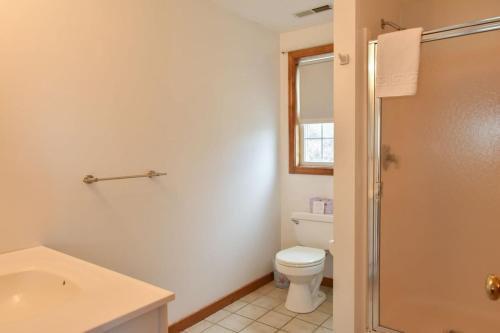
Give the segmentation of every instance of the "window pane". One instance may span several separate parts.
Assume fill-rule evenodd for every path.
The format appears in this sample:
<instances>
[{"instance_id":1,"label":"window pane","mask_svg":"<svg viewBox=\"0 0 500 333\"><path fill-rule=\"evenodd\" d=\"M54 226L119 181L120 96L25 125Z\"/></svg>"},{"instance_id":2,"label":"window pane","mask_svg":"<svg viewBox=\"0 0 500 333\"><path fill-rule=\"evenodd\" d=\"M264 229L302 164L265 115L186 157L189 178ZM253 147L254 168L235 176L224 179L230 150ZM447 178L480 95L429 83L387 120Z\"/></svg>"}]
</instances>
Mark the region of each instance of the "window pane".
<instances>
[{"instance_id":1,"label":"window pane","mask_svg":"<svg viewBox=\"0 0 500 333\"><path fill-rule=\"evenodd\" d=\"M333 139L334 137L334 124L332 123L324 123L323 126L323 138L329 138Z\"/></svg>"},{"instance_id":2,"label":"window pane","mask_svg":"<svg viewBox=\"0 0 500 333\"><path fill-rule=\"evenodd\" d=\"M333 163L333 139L324 139L322 145L323 143L323 162L329 163Z\"/></svg>"},{"instance_id":3,"label":"window pane","mask_svg":"<svg viewBox=\"0 0 500 333\"><path fill-rule=\"evenodd\" d=\"M304 138L321 138L322 134L322 125L321 123L317 123L315 124L304 124Z\"/></svg>"},{"instance_id":4,"label":"window pane","mask_svg":"<svg viewBox=\"0 0 500 333\"><path fill-rule=\"evenodd\" d=\"M302 124L303 134L303 142L302 147L303 151L301 154L301 162L308 164L333 164L334 158L333 146L334 146L334 123L311 123L311 124Z\"/></svg>"},{"instance_id":5,"label":"window pane","mask_svg":"<svg viewBox=\"0 0 500 333\"><path fill-rule=\"evenodd\" d=\"M309 163L312 162L312 163L317 162L322 162L322 140L320 139L305 139L304 142L304 161Z\"/></svg>"}]
</instances>

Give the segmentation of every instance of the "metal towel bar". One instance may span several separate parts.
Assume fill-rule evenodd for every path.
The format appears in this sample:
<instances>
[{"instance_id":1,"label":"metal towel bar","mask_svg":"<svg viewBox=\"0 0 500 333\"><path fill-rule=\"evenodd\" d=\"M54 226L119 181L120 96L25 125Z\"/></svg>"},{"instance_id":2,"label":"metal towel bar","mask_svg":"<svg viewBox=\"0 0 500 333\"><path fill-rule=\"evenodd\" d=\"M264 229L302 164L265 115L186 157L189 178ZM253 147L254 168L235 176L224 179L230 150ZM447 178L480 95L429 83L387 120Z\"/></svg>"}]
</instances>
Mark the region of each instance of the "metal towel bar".
<instances>
[{"instance_id":1,"label":"metal towel bar","mask_svg":"<svg viewBox=\"0 0 500 333\"><path fill-rule=\"evenodd\" d=\"M167 173L157 172L153 170L151 170L147 172L148 173L137 175L123 176L113 177L99 178L95 177L92 175L87 175L83 178L83 182L86 184L92 184L101 181L117 180L135 178L150 178L167 175Z\"/></svg>"}]
</instances>

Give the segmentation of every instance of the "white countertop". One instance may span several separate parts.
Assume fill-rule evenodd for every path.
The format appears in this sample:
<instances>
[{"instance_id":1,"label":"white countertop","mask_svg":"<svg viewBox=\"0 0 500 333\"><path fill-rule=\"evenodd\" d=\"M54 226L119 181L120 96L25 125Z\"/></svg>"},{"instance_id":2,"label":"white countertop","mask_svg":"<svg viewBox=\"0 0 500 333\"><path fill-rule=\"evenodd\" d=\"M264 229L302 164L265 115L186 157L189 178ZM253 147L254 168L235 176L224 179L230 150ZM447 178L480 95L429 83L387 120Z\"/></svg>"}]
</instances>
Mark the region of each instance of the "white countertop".
<instances>
[{"instance_id":1,"label":"white countertop","mask_svg":"<svg viewBox=\"0 0 500 333\"><path fill-rule=\"evenodd\" d=\"M4 285L0 285L0 332L19 333L48 332L52 333L103 332L145 313L162 306L175 299L175 294L171 292L45 247L40 246L0 255L0 279ZM31 301L29 296L38 300L37 304L46 299L51 306L35 306L36 311L21 320L13 318L18 314L14 298L22 305ZM19 289L19 275L30 291L23 295L22 290L13 295L9 288L13 285ZM69 292L60 287L62 283L67 284ZM57 298L61 300L57 304L50 300ZM18 272L37 272L23 275ZM33 302L28 304L33 310Z\"/></svg>"}]
</instances>

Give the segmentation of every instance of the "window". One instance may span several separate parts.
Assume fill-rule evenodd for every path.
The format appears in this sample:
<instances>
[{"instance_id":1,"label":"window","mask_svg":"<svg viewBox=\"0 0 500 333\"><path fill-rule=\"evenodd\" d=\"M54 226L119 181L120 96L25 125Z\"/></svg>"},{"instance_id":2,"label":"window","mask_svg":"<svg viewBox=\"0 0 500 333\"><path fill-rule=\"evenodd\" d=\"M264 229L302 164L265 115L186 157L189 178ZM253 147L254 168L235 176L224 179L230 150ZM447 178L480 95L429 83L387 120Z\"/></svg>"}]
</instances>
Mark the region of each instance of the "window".
<instances>
[{"instance_id":1,"label":"window","mask_svg":"<svg viewBox=\"0 0 500 333\"><path fill-rule=\"evenodd\" d=\"M289 172L303 174L333 175L334 151L333 97L333 44L290 52L289 59Z\"/></svg>"},{"instance_id":2,"label":"window","mask_svg":"<svg viewBox=\"0 0 500 333\"><path fill-rule=\"evenodd\" d=\"M301 140L302 144L301 155L301 165L308 165L313 166L318 165L329 166L333 165L333 147L334 127L333 123L313 123L311 124L305 124L301 125Z\"/></svg>"}]
</instances>

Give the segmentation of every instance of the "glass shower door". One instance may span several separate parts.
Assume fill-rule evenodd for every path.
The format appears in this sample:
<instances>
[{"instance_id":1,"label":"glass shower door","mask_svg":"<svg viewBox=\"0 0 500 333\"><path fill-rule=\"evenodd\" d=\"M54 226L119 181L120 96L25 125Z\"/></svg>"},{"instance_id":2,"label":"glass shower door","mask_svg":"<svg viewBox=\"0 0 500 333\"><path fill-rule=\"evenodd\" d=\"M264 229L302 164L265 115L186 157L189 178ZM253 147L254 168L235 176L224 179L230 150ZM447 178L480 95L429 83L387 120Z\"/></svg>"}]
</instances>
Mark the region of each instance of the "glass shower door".
<instances>
[{"instance_id":1,"label":"glass shower door","mask_svg":"<svg viewBox=\"0 0 500 333\"><path fill-rule=\"evenodd\" d=\"M382 190L378 207L378 268L376 302L379 330L412 333L500 333L500 302L489 299L484 287L488 274L500 274L500 30L483 33L424 43L422 49L418 92L416 96L383 99L380 110L380 177Z\"/></svg>"}]
</instances>

